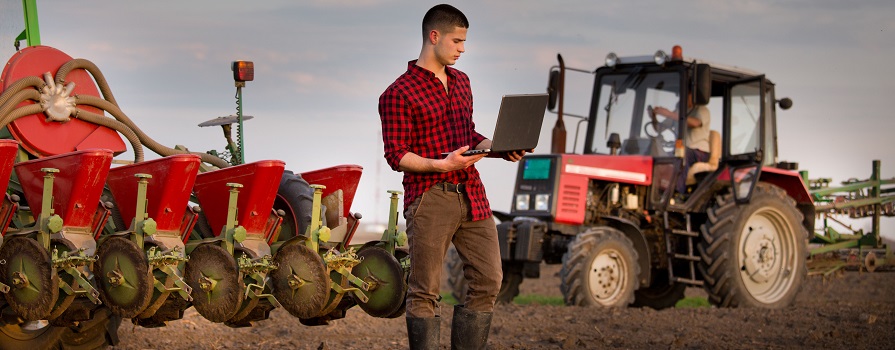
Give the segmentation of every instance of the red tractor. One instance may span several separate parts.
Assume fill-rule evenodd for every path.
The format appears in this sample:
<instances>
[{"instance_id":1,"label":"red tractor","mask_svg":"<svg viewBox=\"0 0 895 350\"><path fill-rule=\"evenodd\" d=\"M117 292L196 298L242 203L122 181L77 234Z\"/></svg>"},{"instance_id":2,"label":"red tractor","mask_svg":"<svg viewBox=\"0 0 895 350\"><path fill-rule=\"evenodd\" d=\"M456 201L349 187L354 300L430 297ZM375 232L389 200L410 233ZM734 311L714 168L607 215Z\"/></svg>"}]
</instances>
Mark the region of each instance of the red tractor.
<instances>
[{"instance_id":1,"label":"red tractor","mask_svg":"<svg viewBox=\"0 0 895 350\"><path fill-rule=\"evenodd\" d=\"M791 304L806 274L806 245L816 217L811 197L794 163L777 162L776 105L788 110L792 100L776 98L774 84L763 75L754 71L683 57L681 48L675 45L670 56L661 50L650 56L629 57L607 56L605 65L593 71L565 67L560 56L560 65L551 69L548 90L551 96L549 110L560 107L552 154L526 156L519 166L510 213L496 212L505 277L498 300L508 302L518 294L521 280L538 276L540 263L561 264L561 288L566 304L615 307L646 306L658 309L675 306L688 286L704 286L711 303L718 306L780 308ZM586 126L582 153L566 153L562 116L565 72L570 70L595 76L589 115L580 117ZM689 102L712 110L709 161L692 164L684 174L685 112L678 118L660 118L652 110L657 106L687 106ZM686 178L686 193L674 190L681 177Z\"/></svg>"}]
</instances>

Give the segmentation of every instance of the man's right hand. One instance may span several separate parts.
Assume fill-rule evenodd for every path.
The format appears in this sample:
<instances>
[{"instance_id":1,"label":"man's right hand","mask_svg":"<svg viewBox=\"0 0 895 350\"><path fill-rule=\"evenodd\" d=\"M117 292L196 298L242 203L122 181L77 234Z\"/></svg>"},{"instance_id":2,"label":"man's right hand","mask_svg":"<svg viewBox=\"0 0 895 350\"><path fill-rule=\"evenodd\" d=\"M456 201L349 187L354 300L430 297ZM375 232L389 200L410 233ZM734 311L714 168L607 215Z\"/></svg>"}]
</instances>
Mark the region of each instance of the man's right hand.
<instances>
[{"instance_id":1,"label":"man's right hand","mask_svg":"<svg viewBox=\"0 0 895 350\"><path fill-rule=\"evenodd\" d=\"M474 164L486 156L488 154L486 153L477 154L468 156L464 156L463 153L469 150L470 146L464 146L447 155L447 157L438 161L441 169L446 172L463 169L465 169Z\"/></svg>"},{"instance_id":2,"label":"man's right hand","mask_svg":"<svg viewBox=\"0 0 895 350\"><path fill-rule=\"evenodd\" d=\"M658 106L659 107L654 107L653 109L656 115L657 114L666 117L674 117L674 112L671 111L664 107Z\"/></svg>"}]
</instances>

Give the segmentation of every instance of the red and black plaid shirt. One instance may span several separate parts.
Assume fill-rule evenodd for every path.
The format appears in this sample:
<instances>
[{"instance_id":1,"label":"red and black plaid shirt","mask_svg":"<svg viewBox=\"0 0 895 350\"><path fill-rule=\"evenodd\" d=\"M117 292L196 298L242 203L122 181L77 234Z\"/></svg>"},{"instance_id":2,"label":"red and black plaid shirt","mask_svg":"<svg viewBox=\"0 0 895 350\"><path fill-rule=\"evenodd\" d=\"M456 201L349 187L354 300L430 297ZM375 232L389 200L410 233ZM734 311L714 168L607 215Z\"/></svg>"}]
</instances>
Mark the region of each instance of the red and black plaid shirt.
<instances>
[{"instance_id":1,"label":"red and black plaid shirt","mask_svg":"<svg viewBox=\"0 0 895 350\"><path fill-rule=\"evenodd\" d=\"M441 159L444 152L451 152L465 145L473 149L486 138L475 131L472 118L473 102L468 75L450 67L446 67L449 87L447 91L434 73L416 65L416 60L408 62L408 70L384 91L379 100L379 112L381 119L385 158L393 170L399 171L399 162L409 151L424 158ZM435 184L444 182L465 184L471 204L472 221L489 218L492 214L479 174L473 165L466 169L442 173L427 173L405 172L403 182L405 193L404 201L406 207Z\"/></svg>"}]
</instances>

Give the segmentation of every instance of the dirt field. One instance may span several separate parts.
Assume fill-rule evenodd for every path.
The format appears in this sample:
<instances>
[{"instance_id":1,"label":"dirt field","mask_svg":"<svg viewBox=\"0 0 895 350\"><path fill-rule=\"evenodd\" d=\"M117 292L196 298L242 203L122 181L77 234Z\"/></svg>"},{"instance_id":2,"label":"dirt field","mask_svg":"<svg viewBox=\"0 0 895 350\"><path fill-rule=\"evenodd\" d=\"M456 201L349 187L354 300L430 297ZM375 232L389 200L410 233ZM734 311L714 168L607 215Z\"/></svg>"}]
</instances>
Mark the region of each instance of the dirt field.
<instances>
[{"instance_id":1,"label":"dirt field","mask_svg":"<svg viewBox=\"0 0 895 350\"><path fill-rule=\"evenodd\" d=\"M707 308L654 310L629 308L609 310L559 306L520 305L499 305L496 311L488 346L493 349L665 348L676 349L698 348L713 349L731 348L762 349L819 348L895 349L895 272L858 273L847 272L825 281L819 277L810 277L802 289L795 305L784 310L734 309ZM271 318L251 328L234 329L206 321L191 308L183 320L171 322L168 327L153 329L137 328L125 320L119 332L121 342L115 349L276 349L285 348L308 349L406 349L407 343L404 318L379 319L368 316L358 308L352 308L345 319L335 321L329 326L305 327L282 310L272 312ZM522 284L521 293L560 296L557 273L560 267L543 265L541 279L527 280ZM452 308L446 304L442 309L442 346L448 348ZM700 289L690 289L688 295L704 295Z\"/></svg>"}]
</instances>

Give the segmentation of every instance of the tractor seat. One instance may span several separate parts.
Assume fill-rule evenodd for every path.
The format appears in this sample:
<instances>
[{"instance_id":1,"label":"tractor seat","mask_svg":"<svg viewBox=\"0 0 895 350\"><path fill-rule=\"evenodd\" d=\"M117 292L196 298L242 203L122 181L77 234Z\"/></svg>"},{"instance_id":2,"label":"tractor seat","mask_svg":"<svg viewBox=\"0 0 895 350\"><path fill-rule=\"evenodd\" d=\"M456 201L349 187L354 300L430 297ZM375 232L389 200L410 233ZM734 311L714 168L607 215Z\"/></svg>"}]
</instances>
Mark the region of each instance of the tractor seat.
<instances>
[{"instance_id":1,"label":"tractor seat","mask_svg":"<svg viewBox=\"0 0 895 350\"><path fill-rule=\"evenodd\" d=\"M687 185L693 185L697 183L696 175L699 173L704 173L714 171L718 168L721 155L721 136L716 130L710 130L709 142L710 148L709 158L707 162L697 162L691 165L688 171L686 182Z\"/></svg>"}]
</instances>

